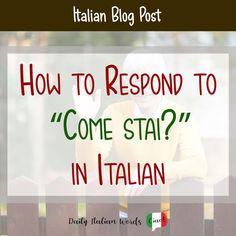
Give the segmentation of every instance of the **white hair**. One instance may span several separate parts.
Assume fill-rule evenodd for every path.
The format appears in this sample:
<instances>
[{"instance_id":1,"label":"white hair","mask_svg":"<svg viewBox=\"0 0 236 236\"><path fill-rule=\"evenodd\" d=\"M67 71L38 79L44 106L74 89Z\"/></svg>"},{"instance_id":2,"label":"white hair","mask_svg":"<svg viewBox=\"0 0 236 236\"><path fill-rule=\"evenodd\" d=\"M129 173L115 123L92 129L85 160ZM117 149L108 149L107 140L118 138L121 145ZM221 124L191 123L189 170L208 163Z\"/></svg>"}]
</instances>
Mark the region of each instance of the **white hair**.
<instances>
[{"instance_id":1,"label":"white hair","mask_svg":"<svg viewBox=\"0 0 236 236\"><path fill-rule=\"evenodd\" d=\"M142 73L157 73L161 74L162 73L166 73L166 65L163 55L155 53L131 53L126 56L126 57L123 64L123 70L126 72L140 72L141 69L142 71Z\"/></svg>"}]
</instances>

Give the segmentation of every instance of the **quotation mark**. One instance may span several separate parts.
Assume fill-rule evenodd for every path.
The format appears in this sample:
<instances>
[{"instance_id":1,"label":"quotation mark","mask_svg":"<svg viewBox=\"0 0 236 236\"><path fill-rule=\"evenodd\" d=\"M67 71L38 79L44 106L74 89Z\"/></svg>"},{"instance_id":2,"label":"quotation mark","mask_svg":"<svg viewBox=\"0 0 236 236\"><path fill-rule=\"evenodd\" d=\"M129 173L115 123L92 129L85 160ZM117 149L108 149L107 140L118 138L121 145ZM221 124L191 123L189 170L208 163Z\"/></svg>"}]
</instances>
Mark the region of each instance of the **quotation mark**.
<instances>
[{"instance_id":1,"label":"quotation mark","mask_svg":"<svg viewBox=\"0 0 236 236\"><path fill-rule=\"evenodd\" d=\"M53 122L57 122L57 123L61 121L62 115L64 113L61 113L63 112L59 113L58 117L56 112L55 112L52 117L51 120L52 124Z\"/></svg>"},{"instance_id":2,"label":"quotation mark","mask_svg":"<svg viewBox=\"0 0 236 236\"><path fill-rule=\"evenodd\" d=\"M185 117L184 123L185 121L186 123L189 119L191 113L181 113L180 116L179 122L182 122L184 118ZM187 116L185 116L185 115L186 115Z\"/></svg>"}]
</instances>

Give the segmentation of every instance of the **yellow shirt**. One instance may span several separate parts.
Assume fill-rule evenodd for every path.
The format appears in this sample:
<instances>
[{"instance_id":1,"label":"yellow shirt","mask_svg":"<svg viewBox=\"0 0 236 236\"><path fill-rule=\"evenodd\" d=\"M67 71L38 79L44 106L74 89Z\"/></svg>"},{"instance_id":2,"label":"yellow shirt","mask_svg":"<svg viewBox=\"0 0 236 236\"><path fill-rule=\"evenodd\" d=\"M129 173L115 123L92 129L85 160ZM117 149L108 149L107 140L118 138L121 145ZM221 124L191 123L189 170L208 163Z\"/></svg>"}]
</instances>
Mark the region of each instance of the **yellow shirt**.
<instances>
[{"instance_id":1,"label":"yellow shirt","mask_svg":"<svg viewBox=\"0 0 236 236\"><path fill-rule=\"evenodd\" d=\"M124 121L128 118L134 118L135 103L131 100L118 103L112 104L105 110L102 117L105 118L112 118L111 126L108 128L112 130L112 140L100 140L96 139L92 141L77 140L77 149L76 153L78 161L82 158L92 163L96 160L97 154L101 153L104 159L109 156L112 149L112 159L119 162L148 163L165 163L165 175L167 180L176 180L185 177L205 177L207 169L206 161L201 143L200 137L192 116L190 115L188 122L179 122L180 112L187 112L183 107L170 101L166 101L165 108L163 109L173 109L176 114L176 120L169 132L169 140L165 140L165 131L172 118L172 114L167 114L164 121L161 121L160 128L161 140L153 140L152 137L147 140L140 140L137 134L139 130L138 122L132 125L132 129L136 136L133 140L127 140L124 136L124 131L123 127ZM168 203L162 205L162 211L168 211L169 207ZM168 196L168 190L162 190L163 195ZM145 125L143 125L142 129L145 134ZM84 154L80 157L80 153ZM165 187L164 189L169 189Z\"/></svg>"}]
</instances>

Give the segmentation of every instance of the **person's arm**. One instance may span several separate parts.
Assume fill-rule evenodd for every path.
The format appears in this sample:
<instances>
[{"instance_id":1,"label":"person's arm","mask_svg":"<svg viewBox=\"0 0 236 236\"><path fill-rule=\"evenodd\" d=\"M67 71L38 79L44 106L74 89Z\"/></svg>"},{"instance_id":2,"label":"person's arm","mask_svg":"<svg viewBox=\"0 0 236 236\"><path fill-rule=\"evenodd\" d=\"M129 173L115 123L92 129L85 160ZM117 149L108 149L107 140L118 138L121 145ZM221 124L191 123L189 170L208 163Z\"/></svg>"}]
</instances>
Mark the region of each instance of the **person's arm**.
<instances>
[{"instance_id":1,"label":"person's arm","mask_svg":"<svg viewBox=\"0 0 236 236\"><path fill-rule=\"evenodd\" d=\"M89 164L89 169L91 169L96 165L99 153L101 154L103 159L107 157L112 145L112 142L107 140L103 141L98 138L98 130L92 130L94 139L92 140L82 140L78 138L76 141L75 149L76 160L80 162L85 162ZM99 89L96 91L95 96L87 95L84 89L85 88L81 88L81 94L78 96L76 86L74 86L72 91L74 103L77 113L79 117L84 118L88 120L90 118L94 120L100 108L101 102L101 90ZM109 117L109 109L106 109L103 114L103 117Z\"/></svg>"},{"instance_id":2,"label":"person's arm","mask_svg":"<svg viewBox=\"0 0 236 236\"><path fill-rule=\"evenodd\" d=\"M112 140L101 140L99 136L100 129L99 131L98 129L93 133L94 139L92 140L85 140L77 139L76 142L76 160L78 161L85 162L89 165L90 169L91 169L95 168L97 164L98 154L101 154L101 156L103 160L107 158L111 149L112 145ZM109 118L110 116L110 110L109 108L104 111L104 112L101 118ZM107 128L108 130L112 130L112 122L108 123Z\"/></svg>"}]
</instances>

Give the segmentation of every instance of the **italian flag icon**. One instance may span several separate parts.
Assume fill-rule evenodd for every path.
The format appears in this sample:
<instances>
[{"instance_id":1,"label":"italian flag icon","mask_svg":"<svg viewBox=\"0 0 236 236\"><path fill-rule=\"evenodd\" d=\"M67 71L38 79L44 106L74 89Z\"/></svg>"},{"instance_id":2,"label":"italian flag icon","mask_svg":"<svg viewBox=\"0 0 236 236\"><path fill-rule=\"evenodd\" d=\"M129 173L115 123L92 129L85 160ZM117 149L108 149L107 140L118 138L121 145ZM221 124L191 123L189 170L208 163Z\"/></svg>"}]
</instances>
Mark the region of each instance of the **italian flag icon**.
<instances>
[{"instance_id":1,"label":"italian flag icon","mask_svg":"<svg viewBox=\"0 0 236 236\"><path fill-rule=\"evenodd\" d=\"M148 227L152 229L152 231L153 231L158 228L165 227L167 225L168 221L166 214L163 212L160 212L156 213L149 213L146 218L146 223Z\"/></svg>"}]
</instances>

